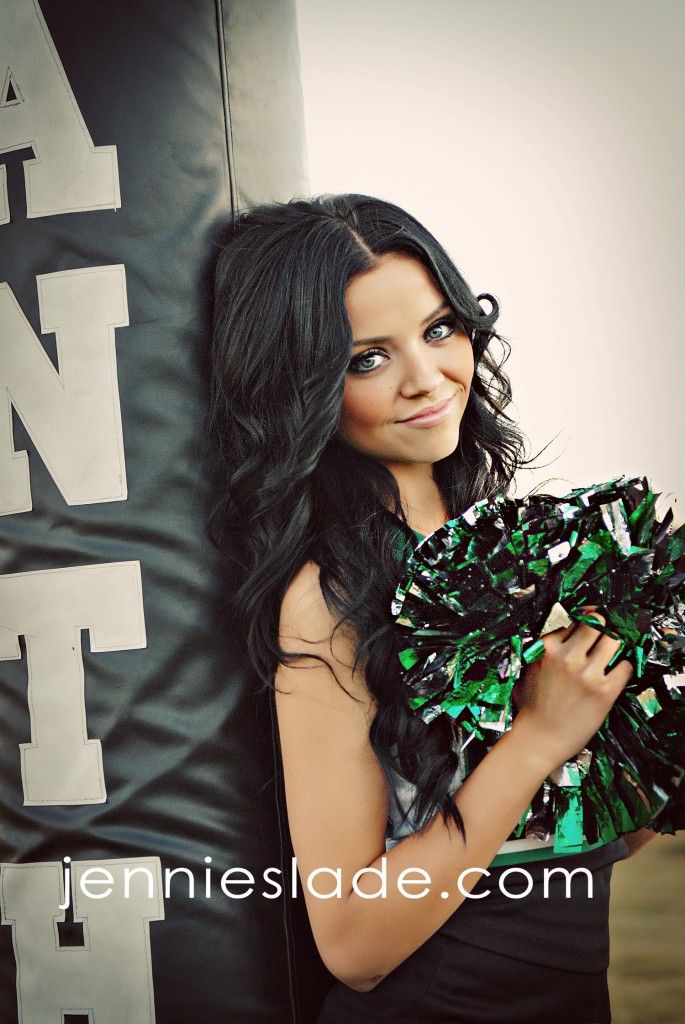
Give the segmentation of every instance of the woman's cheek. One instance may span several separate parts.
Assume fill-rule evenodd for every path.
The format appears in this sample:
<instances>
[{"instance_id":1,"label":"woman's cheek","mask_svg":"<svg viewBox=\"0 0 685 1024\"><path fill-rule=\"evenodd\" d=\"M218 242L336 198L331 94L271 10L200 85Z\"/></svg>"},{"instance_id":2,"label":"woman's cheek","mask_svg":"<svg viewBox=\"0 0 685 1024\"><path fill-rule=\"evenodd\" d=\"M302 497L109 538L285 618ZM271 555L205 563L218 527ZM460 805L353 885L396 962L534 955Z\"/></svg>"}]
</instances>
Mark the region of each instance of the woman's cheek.
<instances>
[{"instance_id":1,"label":"woman's cheek","mask_svg":"<svg viewBox=\"0 0 685 1024\"><path fill-rule=\"evenodd\" d=\"M351 431L373 427L377 425L381 418L382 404L382 398L371 394L357 395L350 389L351 393L344 396L342 410L342 423Z\"/></svg>"}]
</instances>

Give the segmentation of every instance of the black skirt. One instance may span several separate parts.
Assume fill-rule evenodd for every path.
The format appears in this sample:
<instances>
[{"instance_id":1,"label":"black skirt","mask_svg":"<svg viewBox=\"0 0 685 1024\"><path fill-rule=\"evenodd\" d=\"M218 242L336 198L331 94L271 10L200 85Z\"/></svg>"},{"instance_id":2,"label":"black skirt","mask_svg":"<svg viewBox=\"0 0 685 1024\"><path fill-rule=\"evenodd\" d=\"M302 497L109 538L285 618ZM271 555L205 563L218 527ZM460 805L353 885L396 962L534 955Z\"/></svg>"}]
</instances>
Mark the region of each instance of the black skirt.
<instances>
[{"instance_id":1,"label":"black skirt","mask_svg":"<svg viewBox=\"0 0 685 1024\"><path fill-rule=\"evenodd\" d=\"M438 931L369 992L360 993L337 981L328 993L316 1024L537 1024L607 1024L612 1020L606 974L609 962L609 896L613 863L628 855L627 843L621 838L589 853L494 868L472 889L472 896L490 891L480 899L466 899ZM565 874L548 875L545 890L545 870L562 866L569 872L581 866L587 870L571 876L569 899Z\"/></svg>"}]
</instances>

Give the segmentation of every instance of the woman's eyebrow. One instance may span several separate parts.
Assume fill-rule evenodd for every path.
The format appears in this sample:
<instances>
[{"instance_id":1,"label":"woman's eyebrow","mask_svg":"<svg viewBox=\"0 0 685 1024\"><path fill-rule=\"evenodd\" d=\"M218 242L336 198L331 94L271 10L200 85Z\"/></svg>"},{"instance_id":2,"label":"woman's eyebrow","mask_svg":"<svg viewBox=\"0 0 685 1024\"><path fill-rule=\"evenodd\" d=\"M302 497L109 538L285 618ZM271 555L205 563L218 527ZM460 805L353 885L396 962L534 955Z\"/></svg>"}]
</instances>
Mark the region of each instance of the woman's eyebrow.
<instances>
[{"instance_id":1,"label":"woman's eyebrow","mask_svg":"<svg viewBox=\"0 0 685 1024\"><path fill-rule=\"evenodd\" d=\"M373 337L375 338L370 338L353 341L352 348L368 344L375 344L385 342L391 339L388 337ZM446 309L451 309L450 305L446 302L442 302L440 306L431 313L422 321L421 326L426 324L441 312Z\"/></svg>"}]
</instances>

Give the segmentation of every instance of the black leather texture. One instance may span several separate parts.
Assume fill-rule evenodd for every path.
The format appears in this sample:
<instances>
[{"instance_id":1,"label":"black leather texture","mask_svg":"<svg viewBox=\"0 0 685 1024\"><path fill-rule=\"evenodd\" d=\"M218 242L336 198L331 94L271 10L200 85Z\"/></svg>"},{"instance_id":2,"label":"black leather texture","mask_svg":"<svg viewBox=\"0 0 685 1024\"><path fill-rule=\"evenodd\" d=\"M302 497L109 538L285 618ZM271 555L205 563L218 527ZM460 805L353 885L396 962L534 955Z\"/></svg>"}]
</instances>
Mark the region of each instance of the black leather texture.
<instances>
[{"instance_id":1,"label":"black leather texture","mask_svg":"<svg viewBox=\"0 0 685 1024\"><path fill-rule=\"evenodd\" d=\"M232 209L308 191L294 0L163 0L40 0L2 0L0 48L10 46L19 9L41 14L94 147L116 146L120 206L31 216L23 162L40 155L38 142L0 139L0 161L7 169L8 222L0 225L0 281L6 283L55 371L61 370L59 333L41 330L37 276L95 268L123 267L129 323L113 329L126 484L124 499L68 502L54 479L30 406L12 409L13 451L28 453L32 508L0 516L0 572L3 577L116 563L139 563L145 636L137 647L116 646L116 614L109 609L104 650L86 610L75 624L73 655L82 657L86 737L100 741L106 800L80 803L26 799L19 745L34 742L30 712L30 672L50 672L30 657L36 640L23 634L16 598L10 593L0 667L0 862L10 865L158 858L161 868L189 867L195 877L194 899L177 875L161 919L148 921L152 998L136 1017L130 1008L95 1010L95 1021L221 1024L307 1020L307 995L297 996L293 976L291 907L282 899L264 898L263 871L287 859L287 836L277 799L273 722L268 699L258 698L237 637L219 627L223 599L231 584L205 531L211 493L206 457L211 269L217 239ZM19 988L13 924L7 919L0 928L0 1020L5 1024L19 1021L18 999L30 1024L53 1024L82 1022L94 1003L81 990L41 1020L28 1014L32 991L51 978L24 959ZM27 103L39 78L24 61L11 68L14 85L4 90L5 103ZM258 881L251 896L227 898L218 882L225 869L247 868ZM128 975L120 959L139 936L131 931L106 956L111 990L124 992ZM72 922L70 910L56 931L63 946L95 943L96 930ZM76 572L56 602L77 598L81 577ZM203 894L208 856L211 860L212 896ZM313 951L307 933L300 948Z\"/></svg>"}]
</instances>

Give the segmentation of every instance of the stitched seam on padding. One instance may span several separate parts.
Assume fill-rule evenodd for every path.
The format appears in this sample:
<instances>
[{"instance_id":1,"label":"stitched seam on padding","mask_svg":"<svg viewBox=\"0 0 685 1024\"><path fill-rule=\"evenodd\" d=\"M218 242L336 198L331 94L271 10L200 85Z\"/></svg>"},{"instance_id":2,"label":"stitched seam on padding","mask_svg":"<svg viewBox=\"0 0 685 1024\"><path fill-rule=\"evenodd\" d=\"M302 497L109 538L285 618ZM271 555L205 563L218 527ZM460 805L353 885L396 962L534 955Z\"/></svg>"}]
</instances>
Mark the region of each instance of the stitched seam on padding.
<instances>
[{"instance_id":1,"label":"stitched seam on padding","mask_svg":"<svg viewBox=\"0 0 685 1024\"><path fill-rule=\"evenodd\" d=\"M226 169L231 210L234 215L238 212L238 199L237 184L235 178L236 172L232 130L232 123L228 79L227 51L224 27L224 13L222 0L216 0L217 35L222 92L222 99L224 122Z\"/></svg>"}]
</instances>

